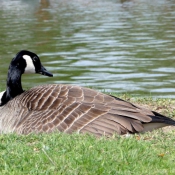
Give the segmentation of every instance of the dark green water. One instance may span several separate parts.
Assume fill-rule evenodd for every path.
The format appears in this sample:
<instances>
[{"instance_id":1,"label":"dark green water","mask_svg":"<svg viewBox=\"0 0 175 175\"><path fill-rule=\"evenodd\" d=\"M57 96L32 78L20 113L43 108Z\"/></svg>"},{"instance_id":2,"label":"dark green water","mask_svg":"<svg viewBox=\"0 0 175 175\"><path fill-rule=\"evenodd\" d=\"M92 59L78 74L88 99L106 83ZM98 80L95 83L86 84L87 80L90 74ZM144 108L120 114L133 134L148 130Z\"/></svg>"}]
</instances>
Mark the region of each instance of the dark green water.
<instances>
[{"instance_id":1,"label":"dark green water","mask_svg":"<svg viewBox=\"0 0 175 175\"><path fill-rule=\"evenodd\" d=\"M26 49L33 51L39 55L44 65L54 74L54 78L49 78L38 75L23 76L23 88L27 89L39 84L56 83L76 84L83 86L93 87L107 91L122 93L138 94L140 96L150 95L158 97L175 97L175 1L171 0L136 0L130 1L108 0L52 0L48 1L44 0L39 1L31 0L1 0L0 13L0 73L1 87L5 88L7 69L10 61L19 50Z\"/></svg>"}]
</instances>

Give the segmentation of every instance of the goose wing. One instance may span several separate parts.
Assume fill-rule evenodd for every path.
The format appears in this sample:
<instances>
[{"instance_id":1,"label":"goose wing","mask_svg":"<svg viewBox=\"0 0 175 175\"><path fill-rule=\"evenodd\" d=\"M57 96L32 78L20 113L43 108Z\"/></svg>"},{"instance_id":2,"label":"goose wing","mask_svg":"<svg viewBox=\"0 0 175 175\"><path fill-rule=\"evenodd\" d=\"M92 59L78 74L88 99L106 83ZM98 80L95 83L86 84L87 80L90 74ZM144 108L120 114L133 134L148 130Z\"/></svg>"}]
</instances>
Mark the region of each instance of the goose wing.
<instances>
[{"instance_id":1,"label":"goose wing","mask_svg":"<svg viewBox=\"0 0 175 175\"><path fill-rule=\"evenodd\" d=\"M171 124L175 124L173 120L159 114L146 109L141 108L130 103L122 100L118 98L114 97L98 92L94 90L82 87L70 85L54 85L48 85L38 86L27 91L22 94L15 99L19 106L22 106L22 110L18 110L18 121L15 125L15 132L20 133L27 134L31 132L52 132L58 130L62 132L70 133L74 132L91 133L98 136L103 135L111 135L115 133L122 134L131 133L135 133L144 131L144 124L155 123L160 123L162 127ZM153 129L156 126L152 125Z\"/></svg>"}]
</instances>

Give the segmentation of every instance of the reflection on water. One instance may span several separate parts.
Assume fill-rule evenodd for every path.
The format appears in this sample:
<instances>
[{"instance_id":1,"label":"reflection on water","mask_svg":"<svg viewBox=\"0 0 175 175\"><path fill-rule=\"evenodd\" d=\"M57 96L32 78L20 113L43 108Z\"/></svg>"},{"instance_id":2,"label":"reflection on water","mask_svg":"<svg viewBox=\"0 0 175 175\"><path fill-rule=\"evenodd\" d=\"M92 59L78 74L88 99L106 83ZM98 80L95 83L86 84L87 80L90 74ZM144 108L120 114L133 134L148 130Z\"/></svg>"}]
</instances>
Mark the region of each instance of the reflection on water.
<instances>
[{"instance_id":1,"label":"reflection on water","mask_svg":"<svg viewBox=\"0 0 175 175\"><path fill-rule=\"evenodd\" d=\"M1 40L0 61L0 68L1 72L0 77L2 87L5 87L7 68L11 59L19 50L26 49L33 51L39 54L43 63L48 69L54 73L54 78L48 78L36 75L32 76L27 75L23 76L23 85L25 89L39 84L52 83L60 83L75 84L93 87L107 91L114 91L120 93L127 92L133 94L169 97L175 97L175 65L174 61L175 51L175 5L172 1L160 0L161 1L151 0L147 1L141 0L128 1L106 0L99 0L95 1L91 0L74 0L70 1L66 0L50 0L30 1L24 0L8 1L3 0L0 7L0 13L1 17L0 22L0 36Z\"/></svg>"}]
</instances>

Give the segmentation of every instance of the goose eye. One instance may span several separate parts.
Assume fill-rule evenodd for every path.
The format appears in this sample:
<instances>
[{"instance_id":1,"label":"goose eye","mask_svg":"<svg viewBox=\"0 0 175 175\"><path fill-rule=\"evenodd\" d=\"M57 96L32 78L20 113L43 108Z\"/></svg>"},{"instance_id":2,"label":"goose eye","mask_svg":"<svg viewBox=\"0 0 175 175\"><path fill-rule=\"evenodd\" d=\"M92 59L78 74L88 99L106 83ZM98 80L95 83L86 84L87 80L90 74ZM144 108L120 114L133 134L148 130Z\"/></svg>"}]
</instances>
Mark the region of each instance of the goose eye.
<instances>
[{"instance_id":1,"label":"goose eye","mask_svg":"<svg viewBox=\"0 0 175 175\"><path fill-rule=\"evenodd\" d=\"M36 62L37 61L37 57L35 57L37 56L33 57L33 61Z\"/></svg>"}]
</instances>

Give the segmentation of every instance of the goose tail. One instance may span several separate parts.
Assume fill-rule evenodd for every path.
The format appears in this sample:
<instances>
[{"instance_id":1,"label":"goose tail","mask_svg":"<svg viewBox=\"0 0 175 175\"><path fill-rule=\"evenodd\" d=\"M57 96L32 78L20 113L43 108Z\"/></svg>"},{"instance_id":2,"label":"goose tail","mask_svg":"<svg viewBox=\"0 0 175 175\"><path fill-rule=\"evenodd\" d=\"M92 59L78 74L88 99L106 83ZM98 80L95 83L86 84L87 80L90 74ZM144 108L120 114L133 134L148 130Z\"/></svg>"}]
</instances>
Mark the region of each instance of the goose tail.
<instances>
[{"instance_id":1,"label":"goose tail","mask_svg":"<svg viewBox=\"0 0 175 175\"><path fill-rule=\"evenodd\" d=\"M152 119L153 120L149 123L143 123L144 128L143 132L151 131L153 130L167 126L175 126L175 120L172 119L156 112L154 111L151 112L155 115L154 116L150 116Z\"/></svg>"},{"instance_id":2,"label":"goose tail","mask_svg":"<svg viewBox=\"0 0 175 175\"><path fill-rule=\"evenodd\" d=\"M155 123L153 122L158 122L158 121L163 123L167 123L165 124L175 126L175 120L174 120L159 113L154 111L152 111L155 116L156 117L152 118L152 122Z\"/></svg>"}]
</instances>

